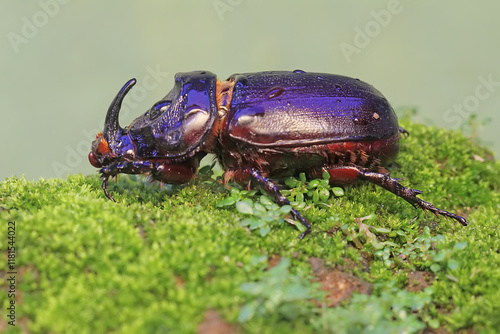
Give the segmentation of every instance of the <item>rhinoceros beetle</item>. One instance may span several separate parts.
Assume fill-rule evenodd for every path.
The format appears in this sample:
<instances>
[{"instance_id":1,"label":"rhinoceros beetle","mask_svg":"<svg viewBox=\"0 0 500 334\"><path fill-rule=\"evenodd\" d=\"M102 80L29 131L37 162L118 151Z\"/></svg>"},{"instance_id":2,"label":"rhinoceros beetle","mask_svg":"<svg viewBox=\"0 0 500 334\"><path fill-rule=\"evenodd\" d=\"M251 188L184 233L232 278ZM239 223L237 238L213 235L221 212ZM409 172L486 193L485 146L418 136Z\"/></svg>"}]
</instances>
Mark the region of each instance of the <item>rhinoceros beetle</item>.
<instances>
[{"instance_id":1,"label":"rhinoceros beetle","mask_svg":"<svg viewBox=\"0 0 500 334\"><path fill-rule=\"evenodd\" d=\"M103 133L98 134L89 154L90 164L100 169L103 190L109 199L114 200L106 189L107 179L120 173L150 175L152 179L171 184L186 183L195 177L202 157L213 152L225 171L223 180L244 183L254 181L266 190L279 205L291 204L272 180L303 172L314 178L321 176L324 171L329 172L331 184L347 184L359 180L367 180L388 190L416 207L456 220L464 226L469 225L463 217L437 208L417 197L421 191L405 187L389 175L384 166L393 161L398 153L400 134L409 134L398 125L397 116L383 95L372 86L357 79L331 74L296 72L274 71L231 75L226 81L219 81L213 73L206 71L179 73L175 76L175 86L165 97L125 128L120 127L118 119L122 101L137 81L133 78L125 84L112 102L107 113ZM311 232L311 225L297 210L292 209L292 215L307 228L300 238Z\"/></svg>"}]
</instances>

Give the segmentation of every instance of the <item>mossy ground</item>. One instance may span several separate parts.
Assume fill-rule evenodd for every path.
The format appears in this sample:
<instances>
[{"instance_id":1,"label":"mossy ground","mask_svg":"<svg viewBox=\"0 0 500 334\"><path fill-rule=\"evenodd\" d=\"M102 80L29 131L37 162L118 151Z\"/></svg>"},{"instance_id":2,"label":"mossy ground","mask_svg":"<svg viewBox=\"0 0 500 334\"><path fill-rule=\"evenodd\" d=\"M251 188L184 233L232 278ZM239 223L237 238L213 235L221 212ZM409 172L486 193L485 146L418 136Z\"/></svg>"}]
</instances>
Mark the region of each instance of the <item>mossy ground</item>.
<instances>
[{"instance_id":1,"label":"mossy ground","mask_svg":"<svg viewBox=\"0 0 500 334\"><path fill-rule=\"evenodd\" d=\"M403 184L424 191L420 197L438 207L466 216L471 226L463 227L456 222L424 213L379 187L368 184L346 187L344 197L330 197L325 203L308 203L301 211L313 224L314 233L300 242L297 238L300 232L291 224L274 225L265 237L238 224L248 216L237 211L235 206L218 207L217 203L230 195L218 182L199 182L179 188L163 188L145 183L141 177L120 176L116 184L110 183L110 190L119 203L108 201L102 193L98 176L72 175L67 180L53 179L33 182L13 177L0 183L0 215L4 228L0 242L2 251L7 249L7 221L16 221L17 316L15 329L8 325L3 311L0 327L8 332L57 333L155 333L196 333L208 310L215 310L234 332L277 333L304 332L358 332L383 333L393 331L417 332L424 328L450 331L467 330L489 333L500 331L500 241L498 227L500 220L500 163L491 159L488 151L456 132L401 122L412 135L401 141L401 152L391 171L392 177L403 177ZM313 279L312 257L331 268L340 266L374 287L371 295L356 295L334 308L327 307ZM413 292L408 284L410 272L430 272L433 278L424 293ZM269 270L269 258L290 259L290 264L275 271ZM369 229L358 219L372 214ZM3 288L1 307L4 311L9 301ZM8 271L5 259L0 266L3 275Z\"/></svg>"}]
</instances>

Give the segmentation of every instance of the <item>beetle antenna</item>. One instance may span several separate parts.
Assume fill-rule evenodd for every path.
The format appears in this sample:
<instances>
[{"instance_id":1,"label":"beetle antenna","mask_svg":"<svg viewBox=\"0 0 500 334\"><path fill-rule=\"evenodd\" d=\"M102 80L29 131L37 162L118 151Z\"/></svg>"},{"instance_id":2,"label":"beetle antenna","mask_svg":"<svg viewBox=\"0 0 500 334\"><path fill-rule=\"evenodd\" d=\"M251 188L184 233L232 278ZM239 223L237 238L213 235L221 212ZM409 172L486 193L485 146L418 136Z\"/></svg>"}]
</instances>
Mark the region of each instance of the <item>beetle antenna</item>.
<instances>
[{"instance_id":1,"label":"beetle antenna","mask_svg":"<svg viewBox=\"0 0 500 334\"><path fill-rule=\"evenodd\" d=\"M118 135L122 129L119 124L119 114L123 100L125 96L136 83L136 79L134 78L126 83L121 89L116 96L112 102L108 110L105 121L103 134L107 141L113 141Z\"/></svg>"},{"instance_id":2,"label":"beetle antenna","mask_svg":"<svg viewBox=\"0 0 500 334\"><path fill-rule=\"evenodd\" d=\"M110 176L106 176L102 178L103 182L102 183L102 188L107 198L115 202L117 201L111 196L107 190L107 188L106 184L109 177Z\"/></svg>"}]
</instances>

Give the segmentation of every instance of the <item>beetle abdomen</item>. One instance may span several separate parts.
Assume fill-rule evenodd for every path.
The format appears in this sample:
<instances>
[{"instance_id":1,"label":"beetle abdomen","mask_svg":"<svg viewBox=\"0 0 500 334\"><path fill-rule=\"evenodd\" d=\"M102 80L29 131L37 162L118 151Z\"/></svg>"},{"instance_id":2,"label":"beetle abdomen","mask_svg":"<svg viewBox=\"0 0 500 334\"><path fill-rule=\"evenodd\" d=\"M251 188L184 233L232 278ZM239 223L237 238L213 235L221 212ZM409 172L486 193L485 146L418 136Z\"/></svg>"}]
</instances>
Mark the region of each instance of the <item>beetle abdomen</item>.
<instances>
[{"instance_id":1,"label":"beetle abdomen","mask_svg":"<svg viewBox=\"0 0 500 334\"><path fill-rule=\"evenodd\" d=\"M360 80L337 75L314 73L305 73L301 71L292 72L268 72L234 75L229 79L235 82L230 109L231 113L228 130L231 138L256 146L268 146L272 147L287 146L299 147L332 142L382 139L392 137L398 133L397 117L388 102L378 90Z\"/></svg>"}]
</instances>

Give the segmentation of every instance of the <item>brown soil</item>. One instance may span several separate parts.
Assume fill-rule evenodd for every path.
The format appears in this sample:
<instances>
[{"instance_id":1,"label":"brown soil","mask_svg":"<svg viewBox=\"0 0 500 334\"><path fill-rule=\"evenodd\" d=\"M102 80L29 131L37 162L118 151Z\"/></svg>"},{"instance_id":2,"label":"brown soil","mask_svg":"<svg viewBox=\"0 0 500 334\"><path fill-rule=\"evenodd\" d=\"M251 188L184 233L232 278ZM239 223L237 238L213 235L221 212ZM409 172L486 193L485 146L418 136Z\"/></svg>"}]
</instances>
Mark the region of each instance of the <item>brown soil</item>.
<instances>
[{"instance_id":1,"label":"brown soil","mask_svg":"<svg viewBox=\"0 0 500 334\"><path fill-rule=\"evenodd\" d=\"M207 310L204 315L204 319L198 326L197 330L197 334L233 334L237 332L235 325L230 325L221 317L217 311L213 310Z\"/></svg>"},{"instance_id":2,"label":"brown soil","mask_svg":"<svg viewBox=\"0 0 500 334\"><path fill-rule=\"evenodd\" d=\"M372 289L372 285L349 272L345 272L338 268L329 268L325 266L322 260L315 258L311 258L310 262L313 268L313 272L316 278L316 281L321 284L321 289L327 292L326 300L327 306L331 307L338 306L341 302L350 298L354 292L366 294L370 294Z\"/></svg>"}]
</instances>

